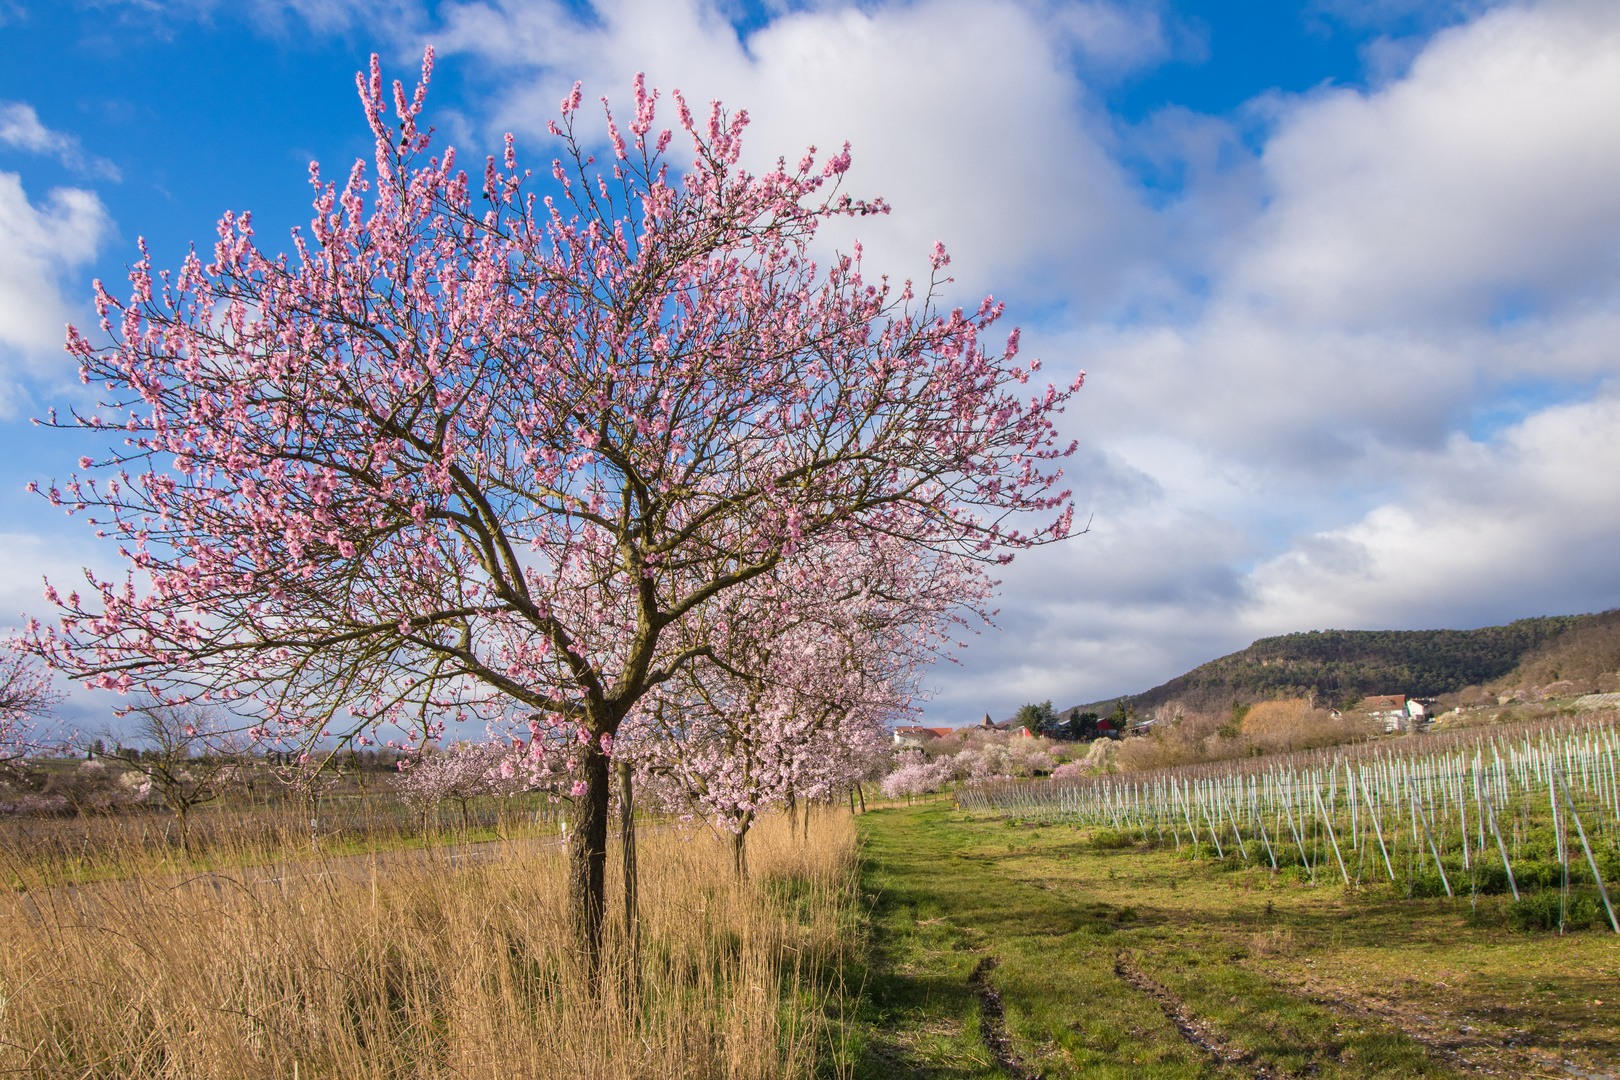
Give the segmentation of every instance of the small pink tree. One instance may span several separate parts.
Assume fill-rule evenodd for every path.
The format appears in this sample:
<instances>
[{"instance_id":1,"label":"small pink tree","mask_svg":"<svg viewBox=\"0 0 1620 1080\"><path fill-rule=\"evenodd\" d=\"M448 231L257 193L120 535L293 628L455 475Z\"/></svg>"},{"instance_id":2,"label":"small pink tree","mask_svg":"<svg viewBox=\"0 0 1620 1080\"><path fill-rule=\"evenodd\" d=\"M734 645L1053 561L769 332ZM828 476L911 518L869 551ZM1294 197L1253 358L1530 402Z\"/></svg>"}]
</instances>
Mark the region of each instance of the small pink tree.
<instances>
[{"instance_id":1,"label":"small pink tree","mask_svg":"<svg viewBox=\"0 0 1620 1080\"><path fill-rule=\"evenodd\" d=\"M906 798L909 803L914 797L933 792L948 783L952 777L951 762L947 759L927 760L921 751L914 751L897 759L896 768L881 780L880 789L886 798L893 799Z\"/></svg>"},{"instance_id":2,"label":"small pink tree","mask_svg":"<svg viewBox=\"0 0 1620 1080\"><path fill-rule=\"evenodd\" d=\"M470 811L472 802L481 797L506 795L521 790L511 748L495 742L462 742L441 753L419 755L416 759L402 762L400 772L390 781L402 800L426 822L427 814L444 801L455 801L460 809L464 833L471 830Z\"/></svg>"},{"instance_id":3,"label":"small pink tree","mask_svg":"<svg viewBox=\"0 0 1620 1080\"><path fill-rule=\"evenodd\" d=\"M16 773L26 758L42 749L43 741L37 725L63 697L53 688L49 673L30 657L18 652L0 651L0 781Z\"/></svg>"},{"instance_id":4,"label":"small pink tree","mask_svg":"<svg viewBox=\"0 0 1620 1080\"><path fill-rule=\"evenodd\" d=\"M575 135L579 88L563 103L549 195L540 196L512 146L471 179L419 124L432 54L413 95L395 82L390 103L376 60L358 87L375 142L374 166L357 161L340 190L311 167L316 216L285 257L260 250L248 214L225 214L212 255L160 273L142 252L123 300L96 283L101 343L71 328L67 345L103 404L62 423L116 435L112 452L43 494L120 540L125 575L87 574L88 592L49 593L58 621L28 624L29 648L90 685L258 709L259 727L364 741L384 723L435 736L448 719L529 716L578 736L580 796L570 851L570 910L587 966L599 962L609 786L606 746L641 699L704 654L703 611L726 592L800 558L830 532L854 528L990 560L1069 531L1052 418L1076 387L1024 389L1038 364L1018 365L1016 330L999 356L984 343L1002 308L989 298L975 311L936 309L948 259L937 245L926 290L864 279L858 250L818 266L808 248L823 220L887 210L838 192L849 152L749 172L738 164L746 113L696 116L674 95L690 163L670 175L671 131L654 132L656 95L636 79L633 119L605 118L611 157L599 165Z\"/></svg>"},{"instance_id":5,"label":"small pink tree","mask_svg":"<svg viewBox=\"0 0 1620 1080\"><path fill-rule=\"evenodd\" d=\"M923 551L885 535L851 532L826 534L816 549L790 567L781 567L716 601L703 625L705 648L702 658L644 699L644 707L616 746L616 753L637 757L644 773L674 781L665 787L683 811L704 818L732 842L735 873L746 877L746 838L759 814L774 806L808 804L855 783L882 742L887 726L910 712L913 680L961 616L961 606L986 595L989 587L972 561Z\"/></svg>"}]
</instances>

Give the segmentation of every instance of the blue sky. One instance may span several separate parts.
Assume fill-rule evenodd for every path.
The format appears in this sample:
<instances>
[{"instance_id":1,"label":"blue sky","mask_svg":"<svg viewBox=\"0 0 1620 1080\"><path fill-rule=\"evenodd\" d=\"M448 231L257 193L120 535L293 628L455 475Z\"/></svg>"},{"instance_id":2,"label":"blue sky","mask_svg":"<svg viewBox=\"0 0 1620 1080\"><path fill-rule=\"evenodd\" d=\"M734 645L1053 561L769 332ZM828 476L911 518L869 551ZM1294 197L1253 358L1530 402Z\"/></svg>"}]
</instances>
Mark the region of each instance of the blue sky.
<instances>
[{"instance_id":1,"label":"blue sky","mask_svg":"<svg viewBox=\"0 0 1620 1080\"><path fill-rule=\"evenodd\" d=\"M1008 0L812 3L298 0L0 1L0 616L40 611L40 574L66 580L86 561L109 568L85 531L21 492L26 481L65 475L82 449L28 421L80 392L60 347L64 321L86 321L91 278L119 279L144 235L161 266L177 263L191 240L207 246L220 211L250 209L266 246L308 218L308 160L336 175L369 146L352 79L372 51L406 80L428 41L441 53L428 111L445 138L481 155L508 130L542 153L544 123L569 84L623 99L632 75L751 110L750 153L761 159L852 141L852 189L888 198L895 214L860 226L869 259L898 274L918 273L935 238L951 247L962 300L994 290L1056 377L1086 368L1089 384L1063 422L1083 446L1070 471L1090 534L1022 557L1005 573L1002 625L933 676L929 723L954 724L1050 697L1061 705L1143 689L1264 634L1319 628L1466 626L1620 605L1620 398L1620 9L1606 2L1421 3L1405 0L1209 3ZM81 695L73 709L88 720L105 706Z\"/></svg>"}]
</instances>

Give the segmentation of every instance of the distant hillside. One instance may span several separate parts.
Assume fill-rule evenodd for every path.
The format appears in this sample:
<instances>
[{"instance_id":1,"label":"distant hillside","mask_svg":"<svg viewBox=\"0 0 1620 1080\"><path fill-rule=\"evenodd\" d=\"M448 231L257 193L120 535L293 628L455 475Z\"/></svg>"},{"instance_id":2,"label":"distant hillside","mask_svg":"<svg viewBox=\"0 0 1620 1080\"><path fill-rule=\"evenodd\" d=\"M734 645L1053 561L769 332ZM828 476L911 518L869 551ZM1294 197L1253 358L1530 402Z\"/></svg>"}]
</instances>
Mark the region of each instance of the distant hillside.
<instances>
[{"instance_id":1,"label":"distant hillside","mask_svg":"<svg viewBox=\"0 0 1620 1080\"><path fill-rule=\"evenodd\" d=\"M1620 671L1620 609L1582 618L1576 627L1551 639L1526 654L1514 670L1491 684L1491 690L1510 690L1522 687L1543 686L1563 680L1585 683L1595 682L1603 675Z\"/></svg>"},{"instance_id":2,"label":"distant hillside","mask_svg":"<svg viewBox=\"0 0 1620 1080\"><path fill-rule=\"evenodd\" d=\"M1540 617L1472 630L1372 631L1314 631L1261 639L1240 652L1214 660L1150 690L1124 699L1141 715L1172 700L1197 710L1222 709L1239 702L1305 695L1314 690L1323 703L1350 701L1369 695L1399 693L1425 698L1497 681L1505 685L1537 684L1559 678L1591 678L1620 664L1620 610L1593 615Z\"/></svg>"}]
</instances>

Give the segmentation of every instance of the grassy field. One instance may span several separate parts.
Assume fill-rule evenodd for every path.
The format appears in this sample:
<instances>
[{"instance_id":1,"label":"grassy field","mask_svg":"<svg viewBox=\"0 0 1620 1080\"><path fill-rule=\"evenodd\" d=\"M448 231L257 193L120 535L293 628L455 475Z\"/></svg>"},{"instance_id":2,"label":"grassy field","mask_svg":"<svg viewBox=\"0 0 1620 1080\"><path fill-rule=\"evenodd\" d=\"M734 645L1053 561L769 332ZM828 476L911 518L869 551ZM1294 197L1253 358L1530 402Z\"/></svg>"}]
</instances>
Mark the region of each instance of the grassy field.
<instances>
[{"instance_id":1,"label":"grassy field","mask_svg":"<svg viewBox=\"0 0 1620 1080\"><path fill-rule=\"evenodd\" d=\"M641 937L639 984L625 981L626 934L617 908L607 934L608 973L600 983L583 978L567 929L562 852L552 845L492 844L477 862L455 861L443 852L419 859L313 858L303 843L283 850L272 872L148 873L72 886L51 883L27 859L13 862L14 888L0 895L0 1074L54 1078L213 1077L276 1078L599 1078L603 1080L804 1080L839 1068L823 1017L842 1000L841 973L856 942L856 835L848 812L817 813L808 841L781 816L762 821L750 838L751 880L738 882L730 872L730 849L706 830L649 829L640 841ZM618 897L617 863L609 860L610 897Z\"/></svg>"},{"instance_id":2,"label":"grassy field","mask_svg":"<svg viewBox=\"0 0 1620 1080\"><path fill-rule=\"evenodd\" d=\"M1353 889L1183 856L1107 834L973 818L943 801L874 811L861 817L871 950L848 1062L856 1078L1125 1077L1260 1076L1377 1077L1470 1075L1606 1077L1620 1073L1620 941L1604 927L1565 936L1508 930L1499 897L1406 900L1386 885Z\"/></svg>"},{"instance_id":3,"label":"grassy field","mask_svg":"<svg viewBox=\"0 0 1620 1080\"><path fill-rule=\"evenodd\" d=\"M575 979L564 922L560 850L528 841L485 845L475 863L442 851L402 860L381 845L358 859L342 844L316 857L303 839L238 853L237 865L269 857L256 871L182 872L111 852L100 865L133 871L119 879L62 884L57 861L8 852L13 889L0 896L0 1071L42 1077L552 1077L848 1080L1109 1077L1614 1076L1620 1039L1620 938L1593 929L1565 936L1509 930L1502 898L1408 900L1385 884L1355 890L1147 847L1116 835L971 817L944 800L868 812L818 811L808 842L781 818L766 819L751 840L752 880L732 880L726 848L705 831L649 830L642 841L643 963L642 1001ZM610 956L623 958L622 923L609 931Z\"/></svg>"}]
</instances>

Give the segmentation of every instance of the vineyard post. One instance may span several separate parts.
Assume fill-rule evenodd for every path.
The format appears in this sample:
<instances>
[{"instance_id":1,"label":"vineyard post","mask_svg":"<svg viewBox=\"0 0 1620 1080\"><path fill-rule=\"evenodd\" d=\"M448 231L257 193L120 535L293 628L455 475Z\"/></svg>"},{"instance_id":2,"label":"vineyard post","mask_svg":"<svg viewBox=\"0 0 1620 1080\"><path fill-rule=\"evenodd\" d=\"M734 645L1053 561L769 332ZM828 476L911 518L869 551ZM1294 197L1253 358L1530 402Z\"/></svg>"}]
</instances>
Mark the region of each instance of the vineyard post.
<instances>
[{"instance_id":1,"label":"vineyard post","mask_svg":"<svg viewBox=\"0 0 1620 1080\"><path fill-rule=\"evenodd\" d=\"M1550 806L1553 819L1555 850L1562 868L1561 881L1559 930L1561 936L1564 932L1567 914L1569 887L1569 866L1563 828L1558 810L1556 794L1555 774L1549 760L1548 789Z\"/></svg>"},{"instance_id":2,"label":"vineyard post","mask_svg":"<svg viewBox=\"0 0 1620 1080\"><path fill-rule=\"evenodd\" d=\"M1216 848L1218 858L1224 859L1224 852L1220 844L1212 816L1211 816L1208 797L1201 795L1200 802L1213 843Z\"/></svg>"},{"instance_id":3,"label":"vineyard post","mask_svg":"<svg viewBox=\"0 0 1620 1080\"><path fill-rule=\"evenodd\" d=\"M1300 853L1301 861L1310 873L1314 885L1315 878L1315 869L1311 864L1303 846L1303 842L1301 834L1294 822L1291 810L1291 799L1285 798L1283 804L1284 812Z\"/></svg>"},{"instance_id":4,"label":"vineyard post","mask_svg":"<svg viewBox=\"0 0 1620 1080\"><path fill-rule=\"evenodd\" d=\"M1424 835L1434 858L1444 887L1449 898L1454 896L1442 863L1439 851L1430 829L1427 817L1423 811L1417 791L1412 791L1412 802L1416 819L1421 822Z\"/></svg>"},{"instance_id":5,"label":"vineyard post","mask_svg":"<svg viewBox=\"0 0 1620 1080\"><path fill-rule=\"evenodd\" d=\"M1369 816L1373 824L1381 853L1384 859L1391 883L1395 882L1396 878L1393 872L1392 866L1387 847L1382 836L1380 821L1381 804L1376 804L1370 808Z\"/></svg>"},{"instance_id":6,"label":"vineyard post","mask_svg":"<svg viewBox=\"0 0 1620 1080\"><path fill-rule=\"evenodd\" d=\"M1466 800L1462 797L1461 784L1461 778L1459 773L1458 778L1457 804L1460 826L1460 837L1465 871L1471 871L1467 833Z\"/></svg>"},{"instance_id":7,"label":"vineyard post","mask_svg":"<svg viewBox=\"0 0 1620 1080\"><path fill-rule=\"evenodd\" d=\"M1493 806L1488 794L1484 795L1484 812L1487 817L1493 834L1498 845L1515 902L1520 899L1507 850L1498 826Z\"/></svg>"},{"instance_id":8,"label":"vineyard post","mask_svg":"<svg viewBox=\"0 0 1620 1080\"><path fill-rule=\"evenodd\" d=\"M1239 847L1241 855L1246 866L1249 861L1242 839L1235 813L1229 803L1227 807L1230 818L1234 826L1234 836Z\"/></svg>"},{"instance_id":9,"label":"vineyard post","mask_svg":"<svg viewBox=\"0 0 1620 1080\"><path fill-rule=\"evenodd\" d=\"M1322 800L1319 790L1312 788L1315 796L1317 807L1320 812L1337 861L1341 868L1341 874L1347 887L1350 883L1349 877L1338 846L1332 825Z\"/></svg>"},{"instance_id":10,"label":"vineyard post","mask_svg":"<svg viewBox=\"0 0 1620 1080\"><path fill-rule=\"evenodd\" d=\"M1190 838L1193 844L1195 860L1199 857L1199 843L1198 836L1190 815L1190 799L1187 793L1182 792L1182 806L1185 818L1189 827ZM1190 791L1191 782L1189 781L1188 787Z\"/></svg>"},{"instance_id":11,"label":"vineyard post","mask_svg":"<svg viewBox=\"0 0 1620 1080\"><path fill-rule=\"evenodd\" d=\"M1574 822L1596 884L1615 933L1620 936L1620 923L1617 919L1601 875L1589 844L1567 783L1561 775L1554 769L1554 778L1562 787L1571 818Z\"/></svg>"}]
</instances>

